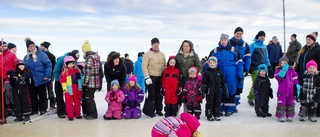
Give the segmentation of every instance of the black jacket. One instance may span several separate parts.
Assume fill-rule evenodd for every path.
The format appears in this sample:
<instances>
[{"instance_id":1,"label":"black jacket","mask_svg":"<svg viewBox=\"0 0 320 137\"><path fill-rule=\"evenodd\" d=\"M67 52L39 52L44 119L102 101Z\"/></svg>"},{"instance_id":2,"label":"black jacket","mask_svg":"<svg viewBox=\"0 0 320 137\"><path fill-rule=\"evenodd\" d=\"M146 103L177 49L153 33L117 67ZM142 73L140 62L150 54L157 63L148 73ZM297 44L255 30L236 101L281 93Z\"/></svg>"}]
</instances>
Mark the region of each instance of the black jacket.
<instances>
[{"instance_id":1,"label":"black jacket","mask_svg":"<svg viewBox=\"0 0 320 137\"><path fill-rule=\"evenodd\" d=\"M320 70L320 46L316 43L317 44L313 45L313 48L309 48L309 47L305 45L303 48L305 48L305 52L304 53L300 55L298 62L298 64L296 66L296 72L298 73L299 77L303 76L303 75L306 70L306 65L310 60L314 60L318 65L318 70Z\"/></svg>"},{"instance_id":2,"label":"black jacket","mask_svg":"<svg viewBox=\"0 0 320 137\"><path fill-rule=\"evenodd\" d=\"M132 74L133 72L133 62L129 59L124 59L124 63L126 66L127 70L127 74Z\"/></svg>"},{"instance_id":3,"label":"black jacket","mask_svg":"<svg viewBox=\"0 0 320 137\"><path fill-rule=\"evenodd\" d=\"M224 91L228 90L225 88L227 88L225 84L225 78L223 72L218 68L213 68L215 69L209 68L208 69L206 72L204 72L202 79L202 83L201 90L207 94L211 94L220 93L222 88L223 92Z\"/></svg>"},{"instance_id":4,"label":"black jacket","mask_svg":"<svg viewBox=\"0 0 320 137\"><path fill-rule=\"evenodd\" d=\"M28 92L28 86L29 86L31 82L31 78L28 72L21 71L17 71L13 73L10 76L10 83L12 87L12 92L15 93L19 91L22 92Z\"/></svg>"},{"instance_id":5,"label":"black jacket","mask_svg":"<svg viewBox=\"0 0 320 137\"><path fill-rule=\"evenodd\" d=\"M51 52L50 53L48 49L45 53L46 53L48 57L52 64L52 72L53 74L54 67L56 63L56 58Z\"/></svg>"},{"instance_id":6,"label":"black jacket","mask_svg":"<svg viewBox=\"0 0 320 137\"><path fill-rule=\"evenodd\" d=\"M120 86L123 86L125 84L126 74L127 74L126 71L126 67L121 59L120 60L119 65L115 66L114 67L113 60L111 60L105 63L104 66L104 73L108 86L108 90L109 90L112 79L113 80L117 79L119 82Z\"/></svg>"}]
</instances>

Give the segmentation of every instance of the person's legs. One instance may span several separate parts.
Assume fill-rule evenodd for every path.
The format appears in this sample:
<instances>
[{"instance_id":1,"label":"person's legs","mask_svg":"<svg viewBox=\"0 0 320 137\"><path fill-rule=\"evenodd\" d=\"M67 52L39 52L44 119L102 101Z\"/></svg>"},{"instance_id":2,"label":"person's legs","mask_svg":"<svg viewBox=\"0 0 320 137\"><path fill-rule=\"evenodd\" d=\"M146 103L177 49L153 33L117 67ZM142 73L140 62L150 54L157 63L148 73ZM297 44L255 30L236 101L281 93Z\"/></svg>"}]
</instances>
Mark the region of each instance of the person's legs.
<instances>
[{"instance_id":1,"label":"person's legs","mask_svg":"<svg viewBox=\"0 0 320 137\"><path fill-rule=\"evenodd\" d=\"M46 88L46 84L41 84L43 85L36 86L36 88L35 88L38 94L39 100L40 115L41 114L42 114L46 113L48 106L48 102Z\"/></svg>"},{"instance_id":2,"label":"person's legs","mask_svg":"<svg viewBox=\"0 0 320 137\"><path fill-rule=\"evenodd\" d=\"M57 114L59 118L65 118L66 113L65 109L66 107L63 97L63 92L62 87L59 81L56 81L55 84L55 92L56 96L57 110Z\"/></svg>"},{"instance_id":3,"label":"person's legs","mask_svg":"<svg viewBox=\"0 0 320 137\"><path fill-rule=\"evenodd\" d=\"M92 119L90 118L96 119L98 116L97 112L96 105L94 98L94 96L96 89L91 88L87 88L85 92L86 92L85 94L86 104L87 112L86 110L87 114L87 119Z\"/></svg>"},{"instance_id":4,"label":"person's legs","mask_svg":"<svg viewBox=\"0 0 320 137\"><path fill-rule=\"evenodd\" d=\"M255 98L254 92L254 88L253 85L254 87L254 82L257 77L258 73L258 70L254 70L250 75L251 76L252 84L250 91L247 97L249 102L249 105L253 106L254 104L253 105L253 101Z\"/></svg>"}]
</instances>

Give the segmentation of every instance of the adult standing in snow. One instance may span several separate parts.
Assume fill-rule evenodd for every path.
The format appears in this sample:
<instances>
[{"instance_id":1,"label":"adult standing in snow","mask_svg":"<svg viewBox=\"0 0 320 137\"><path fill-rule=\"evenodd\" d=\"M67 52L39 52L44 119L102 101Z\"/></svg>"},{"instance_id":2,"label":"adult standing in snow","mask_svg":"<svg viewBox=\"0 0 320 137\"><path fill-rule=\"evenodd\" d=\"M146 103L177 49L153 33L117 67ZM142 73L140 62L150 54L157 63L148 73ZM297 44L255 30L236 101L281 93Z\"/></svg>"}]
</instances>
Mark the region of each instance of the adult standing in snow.
<instances>
[{"instance_id":1,"label":"adult standing in snow","mask_svg":"<svg viewBox=\"0 0 320 137\"><path fill-rule=\"evenodd\" d=\"M52 64L48 57L46 53L42 52L39 46L36 46L34 42L29 38L25 39L28 52L28 54L24 57L24 61L26 65L26 66L30 72L33 82L30 87L30 93L32 108L32 114L38 114L39 108L40 110L40 115L42 115L46 113L48 105L46 88L46 84L50 81L52 74Z\"/></svg>"},{"instance_id":2,"label":"adult standing in snow","mask_svg":"<svg viewBox=\"0 0 320 137\"><path fill-rule=\"evenodd\" d=\"M131 75L132 75L133 71L133 63L129 58L129 54L127 53L125 53L124 63L126 66L126 71L127 69L126 76L126 82Z\"/></svg>"},{"instance_id":3,"label":"adult standing in snow","mask_svg":"<svg viewBox=\"0 0 320 137\"><path fill-rule=\"evenodd\" d=\"M298 42L296 38L297 36L296 34L292 34L290 38L291 40L292 41L288 44L290 44L286 53L286 55L289 59L288 65L289 64L291 66L295 66L295 64L298 60L299 54L300 49L301 51L301 47L302 47L300 42Z\"/></svg>"},{"instance_id":4,"label":"adult standing in snow","mask_svg":"<svg viewBox=\"0 0 320 137\"><path fill-rule=\"evenodd\" d=\"M111 81L116 80L118 80L121 88L124 86L126 77L126 67L124 63L123 59L120 58L120 53L116 52L112 52L107 56L110 56L109 60L104 64L104 72L107 84L107 91L111 90Z\"/></svg>"},{"instance_id":5,"label":"adult standing in snow","mask_svg":"<svg viewBox=\"0 0 320 137\"><path fill-rule=\"evenodd\" d=\"M4 89L2 86L2 82L3 83L6 81L7 77L6 75L8 70L10 70L14 71L16 68L15 64L16 64L17 59L16 55L11 52L8 48L6 42L2 41L1 40L0 46L1 44L1 48L0 51L2 55L0 55L0 88L2 93ZM1 110L0 124L1 122L6 123L6 119L7 115L6 108L2 108L2 104L1 103L0 110L4 109L5 110L3 114ZM2 95L0 92L0 100L2 103ZM4 121L2 121L2 116L4 116ZM2 63L3 65L3 66L1 65Z\"/></svg>"},{"instance_id":6,"label":"adult standing in snow","mask_svg":"<svg viewBox=\"0 0 320 137\"><path fill-rule=\"evenodd\" d=\"M50 80L50 82L48 82L46 86L48 94L49 101L50 101L49 105L51 109L55 108L56 102L55 97L53 91L53 83L54 79L53 75L53 71L52 72L52 76ZM54 67L56 63L56 58L51 52L50 53L48 49L51 44L52 43L50 43L46 41L45 41L40 44L42 46L40 47L43 52L47 54L48 57L52 64L52 71L53 69L54 71Z\"/></svg>"},{"instance_id":7,"label":"adult standing in snow","mask_svg":"<svg viewBox=\"0 0 320 137\"><path fill-rule=\"evenodd\" d=\"M82 50L84 54L85 64L83 71L84 72L83 85L84 94L85 99L86 111L84 111L86 116L85 118L88 120L97 119L98 115L96 105L94 98L95 91L101 87L101 85L100 81L101 77L99 73L103 70L102 69L100 61L100 57L97 53L92 51L90 43L87 39L84 44L82 46Z\"/></svg>"},{"instance_id":8,"label":"adult standing in snow","mask_svg":"<svg viewBox=\"0 0 320 137\"><path fill-rule=\"evenodd\" d=\"M238 51L240 55L240 60L241 58L243 62L244 76L248 76L250 66L250 62L251 58L249 46L243 39L243 35L244 31L241 27L237 27L234 31L234 37L232 37L229 41L231 46L235 47L237 51ZM236 113L238 112L237 105L241 104L240 103L240 95L243 91L244 82L244 78L240 83L238 80L236 88L237 87L236 91L235 100L236 107L234 111Z\"/></svg>"},{"instance_id":9,"label":"adult standing in snow","mask_svg":"<svg viewBox=\"0 0 320 137\"><path fill-rule=\"evenodd\" d=\"M145 85L144 76L142 68L142 64L143 56L144 52L139 52L138 55L137 61L135 62L133 70L133 74L135 75L137 80L137 84L140 86L144 93L145 93Z\"/></svg>"},{"instance_id":10,"label":"adult standing in snow","mask_svg":"<svg viewBox=\"0 0 320 137\"><path fill-rule=\"evenodd\" d=\"M250 64L250 68L249 70L252 81L255 81L258 75L258 66L261 64L266 64L269 70L271 66L270 61L268 55L268 51L266 46L264 43L265 37L266 35L264 31L259 31L257 35L255 36L254 41L249 47L250 49L251 60ZM251 89L247 97L248 99L248 103L250 106L254 106L254 102L253 102L255 98L254 91L254 83L252 83Z\"/></svg>"},{"instance_id":11,"label":"adult standing in snow","mask_svg":"<svg viewBox=\"0 0 320 137\"><path fill-rule=\"evenodd\" d=\"M273 73L276 67L277 65L278 67L279 60L282 56L283 55L282 48L279 42L277 37L275 36L273 36L271 41L269 41L269 44L267 46L268 54L271 65L271 67L273 71L269 71L269 72L273 72L268 74L269 78L274 78L274 73Z\"/></svg>"},{"instance_id":12,"label":"adult standing in snow","mask_svg":"<svg viewBox=\"0 0 320 137\"><path fill-rule=\"evenodd\" d=\"M77 64L77 60L79 59L80 55L78 50L73 50L72 52L68 52L66 53L62 56L58 57L56 63L54 67L53 74L55 80L54 87L55 92L56 96L57 112L58 117L60 118L64 118L66 117L66 113L65 109L66 107L63 96L63 91L62 86L59 80L60 78L60 74L62 73L62 69L64 65L64 58L67 56L72 56L75 60L75 64Z\"/></svg>"},{"instance_id":13,"label":"adult standing in snow","mask_svg":"<svg viewBox=\"0 0 320 137\"><path fill-rule=\"evenodd\" d=\"M196 66L199 71L200 67L201 69L200 62L198 55L195 53L194 48L194 44L189 40L184 40L181 45L176 56L177 63L176 65L180 72L181 76L181 83L179 83L179 90L182 90L186 82L189 78L189 74L188 70L193 66ZM180 94L178 104L180 109L181 104L185 102L182 99L183 94ZM187 112L187 109L185 105L184 108L184 112Z\"/></svg>"},{"instance_id":14,"label":"adult standing in snow","mask_svg":"<svg viewBox=\"0 0 320 137\"><path fill-rule=\"evenodd\" d=\"M145 82L147 86L148 98L152 99L153 100L155 111L156 109L156 114L163 117L163 113L161 112L163 108L163 98L160 93L161 83L161 75L163 71L166 67L166 59L164 53L160 51L159 47L160 43L158 38L154 38L150 41L152 46L149 51L144 54L143 63L143 72L145 76Z\"/></svg>"}]
</instances>

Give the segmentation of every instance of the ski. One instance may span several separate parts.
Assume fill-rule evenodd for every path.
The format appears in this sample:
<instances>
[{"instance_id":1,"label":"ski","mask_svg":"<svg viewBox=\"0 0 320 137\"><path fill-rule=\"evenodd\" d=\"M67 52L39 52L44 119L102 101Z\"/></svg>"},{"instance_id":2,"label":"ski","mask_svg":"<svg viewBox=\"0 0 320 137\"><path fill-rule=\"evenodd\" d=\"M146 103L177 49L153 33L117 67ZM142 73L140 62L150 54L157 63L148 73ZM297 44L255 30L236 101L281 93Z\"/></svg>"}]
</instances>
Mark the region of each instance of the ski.
<instances>
[{"instance_id":1,"label":"ski","mask_svg":"<svg viewBox=\"0 0 320 137\"><path fill-rule=\"evenodd\" d=\"M49 111L48 111L42 115L36 117L31 119L28 121L23 122L23 124L26 124L34 122L42 119L46 117L52 115L50 114L55 114L56 112L56 110L51 110Z\"/></svg>"}]
</instances>

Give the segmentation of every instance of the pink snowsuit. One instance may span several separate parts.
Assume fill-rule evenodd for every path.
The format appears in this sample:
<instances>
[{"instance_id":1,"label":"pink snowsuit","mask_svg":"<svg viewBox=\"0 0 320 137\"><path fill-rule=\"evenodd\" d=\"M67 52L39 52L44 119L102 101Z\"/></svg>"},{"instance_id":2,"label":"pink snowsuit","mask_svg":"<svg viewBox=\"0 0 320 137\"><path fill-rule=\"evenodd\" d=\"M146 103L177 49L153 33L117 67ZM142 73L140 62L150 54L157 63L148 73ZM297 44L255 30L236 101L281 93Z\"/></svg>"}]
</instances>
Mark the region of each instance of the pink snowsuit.
<instances>
[{"instance_id":1,"label":"pink snowsuit","mask_svg":"<svg viewBox=\"0 0 320 137\"><path fill-rule=\"evenodd\" d=\"M125 97L124 98L124 94L122 90L119 90L115 91L111 90L106 94L105 99L108 103L108 108L105 114L105 117L110 118L114 117L118 119L121 119L122 117L122 103ZM114 93L114 95L110 94L113 93Z\"/></svg>"}]
</instances>

